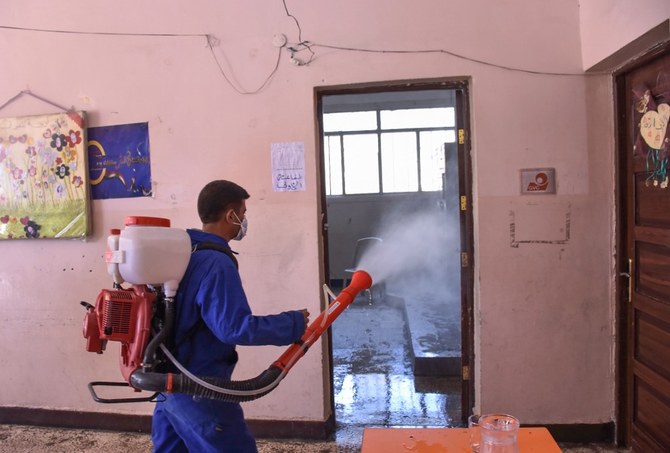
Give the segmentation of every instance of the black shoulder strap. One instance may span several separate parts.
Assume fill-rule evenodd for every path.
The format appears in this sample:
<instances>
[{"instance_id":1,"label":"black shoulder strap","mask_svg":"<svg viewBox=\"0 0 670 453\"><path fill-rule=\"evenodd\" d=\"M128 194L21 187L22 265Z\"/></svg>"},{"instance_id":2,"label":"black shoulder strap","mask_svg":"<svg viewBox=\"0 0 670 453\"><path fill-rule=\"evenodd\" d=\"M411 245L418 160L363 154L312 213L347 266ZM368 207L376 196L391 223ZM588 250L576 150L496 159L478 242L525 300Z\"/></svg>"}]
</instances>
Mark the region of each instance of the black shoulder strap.
<instances>
[{"instance_id":1,"label":"black shoulder strap","mask_svg":"<svg viewBox=\"0 0 670 453\"><path fill-rule=\"evenodd\" d=\"M234 264L237 269L239 269L238 261L234 255L236 253L226 245L221 243L211 242L202 242L197 244L193 247L192 251L195 252L199 250L215 250L224 253L230 257Z\"/></svg>"},{"instance_id":2,"label":"black shoulder strap","mask_svg":"<svg viewBox=\"0 0 670 453\"><path fill-rule=\"evenodd\" d=\"M239 269L238 261L234 255L237 253L224 244L213 242L202 242L195 245L192 250L193 253L200 250L215 250L223 253L229 256L236 268ZM180 345L189 340L192 335L204 324L204 320L201 317L184 335L179 343L175 345L175 347Z\"/></svg>"}]
</instances>

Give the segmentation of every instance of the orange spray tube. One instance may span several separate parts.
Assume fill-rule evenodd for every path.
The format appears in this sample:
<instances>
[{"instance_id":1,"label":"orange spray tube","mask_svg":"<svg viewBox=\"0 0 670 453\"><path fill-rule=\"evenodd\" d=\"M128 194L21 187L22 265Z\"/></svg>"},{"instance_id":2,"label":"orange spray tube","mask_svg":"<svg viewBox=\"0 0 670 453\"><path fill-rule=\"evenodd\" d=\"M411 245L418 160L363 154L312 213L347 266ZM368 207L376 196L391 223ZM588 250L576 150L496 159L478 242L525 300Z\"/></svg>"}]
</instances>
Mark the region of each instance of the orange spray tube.
<instances>
[{"instance_id":1,"label":"orange spray tube","mask_svg":"<svg viewBox=\"0 0 670 453\"><path fill-rule=\"evenodd\" d=\"M359 293L364 290L369 289L372 285L372 278L368 273L362 270L357 270L353 274L350 284L340 292L340 293L329 305L306 329L300 340L289 347L273 364L285 372L287 372L307 351L311 346L346 308L350 305Z\"/></svg>"}]
</instances>

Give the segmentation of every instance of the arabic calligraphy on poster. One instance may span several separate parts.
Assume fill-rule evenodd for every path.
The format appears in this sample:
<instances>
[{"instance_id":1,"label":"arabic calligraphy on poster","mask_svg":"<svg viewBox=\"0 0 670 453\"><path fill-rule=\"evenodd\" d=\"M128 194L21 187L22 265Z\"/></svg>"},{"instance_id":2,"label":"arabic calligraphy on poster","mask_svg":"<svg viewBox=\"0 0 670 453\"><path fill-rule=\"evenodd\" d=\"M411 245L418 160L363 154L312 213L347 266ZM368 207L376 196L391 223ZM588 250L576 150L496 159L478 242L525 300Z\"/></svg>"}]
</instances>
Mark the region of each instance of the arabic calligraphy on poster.
<instances>
[{"instance_id":1,"label":"arabic calligraphy on poster","mask_svg":"<svg viewBox=\"0 0 670 453\"><path fill-rule=\"evenodd\" d=\"M304 144L301 142L292 142L290 143L275 143L271 144L272 175L273 190L277 192L285 192L306 191L305 176L304 153Z\"/></svg>"},{"instance_id":2,"label":"arabic calligraphy on poster","mask_svg":"<svg viewBox=\"0 0 670 453\"><path fill-rule=\"evenodd\" d=\"M148 123L136 123L132 124L88 128L88 149L91 195L93 199L123 198L151 196L151 181L149 147Z\"/></svg>"}]
</instances>

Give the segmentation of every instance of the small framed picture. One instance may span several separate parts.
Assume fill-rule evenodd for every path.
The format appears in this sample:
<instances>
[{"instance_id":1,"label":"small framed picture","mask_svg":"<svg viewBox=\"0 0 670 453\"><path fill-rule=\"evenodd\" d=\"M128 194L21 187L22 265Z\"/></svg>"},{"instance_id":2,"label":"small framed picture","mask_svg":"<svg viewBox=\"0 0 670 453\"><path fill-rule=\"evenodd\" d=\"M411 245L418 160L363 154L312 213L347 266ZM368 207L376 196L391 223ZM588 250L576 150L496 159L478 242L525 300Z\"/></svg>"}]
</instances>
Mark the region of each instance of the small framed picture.
<instances>
[{"instance_id":1,"label":"small framed picture","mask_svg":"<svg viewBox=\"0 0 670 453\"><path fill-rule=\"evenodd\" d=\"M555 168L533 168L531 169L520 169L521 190L521 194L556 194L556 189Z\"/></svg>"}]
</instances>

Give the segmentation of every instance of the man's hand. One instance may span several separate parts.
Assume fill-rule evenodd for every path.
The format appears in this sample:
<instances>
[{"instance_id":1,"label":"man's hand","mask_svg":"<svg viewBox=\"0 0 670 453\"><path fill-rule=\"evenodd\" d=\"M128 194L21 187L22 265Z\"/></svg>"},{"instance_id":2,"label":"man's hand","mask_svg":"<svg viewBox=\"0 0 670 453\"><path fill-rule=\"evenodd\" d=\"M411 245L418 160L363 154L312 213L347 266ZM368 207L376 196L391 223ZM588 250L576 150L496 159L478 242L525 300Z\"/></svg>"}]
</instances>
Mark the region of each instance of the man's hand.
<instances>
[{"instance_id":1,"label":"man's hand","mask_svg":"<svg viewBox=\"0 0 670 453\"><path fill-rule=\"evenodd\" d=\"M308 310L306 309L301 309L303 310L300 310L303 314L306 328L309 324L309 318L310 314Z\"/></svg>"}]
</instances>

